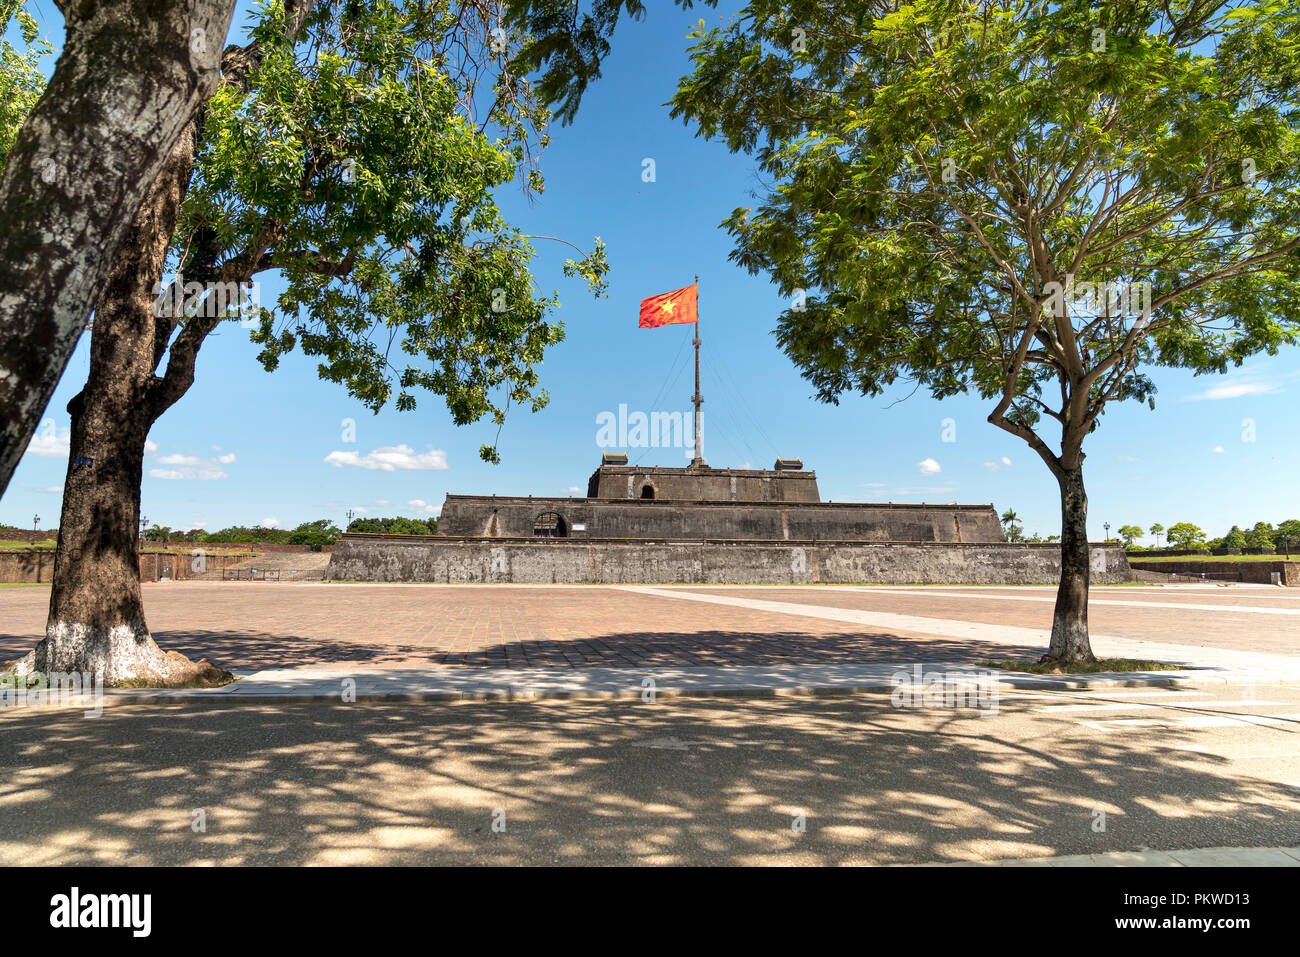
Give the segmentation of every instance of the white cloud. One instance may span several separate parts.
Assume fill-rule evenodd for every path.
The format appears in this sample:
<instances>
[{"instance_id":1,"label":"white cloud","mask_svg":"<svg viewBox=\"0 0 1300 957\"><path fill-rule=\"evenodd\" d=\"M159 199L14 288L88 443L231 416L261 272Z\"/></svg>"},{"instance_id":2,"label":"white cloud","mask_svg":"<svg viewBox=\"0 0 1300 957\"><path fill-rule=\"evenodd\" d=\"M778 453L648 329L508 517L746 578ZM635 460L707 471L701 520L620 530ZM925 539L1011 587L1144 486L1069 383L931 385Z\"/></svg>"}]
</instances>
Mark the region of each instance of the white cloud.
<instances>
[{"instance_id":1,"label":"white cloud","mask_svg":"<svg viewBox=\"0 0 1300 957\"><path fill-rule=\"evenodd\" d=\"M354 451L333 451L323 459L336 467L349 466L392 472L398 470L445 470L449 468L444 450L431 450L417 454L413 448L403 445L377 448L363 456Z\"/></svg>"},{"instance_id":2,"label":"white cloud","mask_svg":"<svg viewBox=\"0 0 1300 957\"><path fill-rule=\"evenodd\" d=\"M941 472L941 466L934 458L927 458L917 463L917 468L920 473L924 475L932 475Z\"/></svg>"},{"instance_id":3,"label":"white cloud","mask_svg":"<svg viewBox=\"0 0 1300 957\"><path fill-rule=\"evenodd\" d=\"M375 500L375 504L378 506L386 506L390 504L389 500Z\"/></svg>"},{"instance_id":4,"label":"white cloud","mask_svg":"<svg viewBox=\"0 0 1300 957\"><path fill-rule=\"evenodd\" d=\"M1006 467L1010 467L1012 463L1008 457L1003 456L997 461L990 461L983 463L983 466L991 471L996 472Z\"/></svg>"},{"instance_id":5,"label":"white cloud","mask_svg":"<svg viewBox=\"0 0 1300 957\"><path fill-rule=\"evenodd\" d=\"M1203 392L1185 396L1184 401L1221 400L1238 398L1246 396L1274 394L1283 391L1280 387L1271 383L1255 381L1253 382L1231 382L1211 387Z\"/></svg>"},{"instance_id":6,"label":"white cloud","mask_svg":"<svg viewBox=\"0 0 1300 957\"><path fill-rule=\"evenodd\" d=\"M151 454L157 451L159 447L156 443L146 438L145 447L145 451L147 454Z\"/></svg>"},{"instance_id":7,"label":"white cloud","mask_svg":"<svg viewBox=\"0 0 1300 957\"><path fill-rule=\"evenodd\" d=\"M567 495L577 495L581 494L583 490L578 486L570 486L567 490Z\"/></svg>"},{"instance_id":8,"label":"white cloud","mask_svg":"<svg viewBox=\"0 0 1300 957\"><path fill-rule=\"evenodd\" d=\"M354 507L350 510L354 513L359 515L363 515L368 513L368 509L364 507Z\"/></svg>"},{"instance_id":9,"label":"white cloud","mask_svg":"<svg viewBox=\"0 0 1300 957\"><path fill-rule=\"evenodd\" d=\"M148 473L150 477L165 480L180 480L209 481L222 480L229 477L227 473L218 466L209 462L196 465L183 465L179 468L167 469L150 469Z\"/></svg>"},{"instance_id":10,"label":"white cloud","mask_svg":"<svg viewBox=\"0 0 1300 957\"><path fill-rule=\"evenodd\" d=\"M68 458L70 446L70 429L60 428L52 417L43 420L37 428L27 448L27 453L41 457L62 458Z\"/></svg>"},{"instance_id":11,"label":"white cloud","mask_svg":"<svg viewBox=\"0 0 1300 957\"><path fill-rule=\"evenodd\" d=\"M271 528L281 525L278 519L274 517L266 517L261 521L260 526L264 528Z\"/></svg>"},{"instance_id":12,"label":"white cloud","mask_svg":"<svg viewBox=\"0 0 1300 957\"><path fill-rule=\"evenodd\" d=\"M53 486L36 488L33 490L39 493L60 494L64 491L64 485Z\"/></svg>"},{"instance_id":13,"label":"white cloud","mask_svg":"<svg viewBox=\"0 0 1300 957\"><path fill-rule=\"evenodd\" d=\"M411 508L419 512L429 515L434 514L438 512L438 508L421 499L407 500L406 505Z\"/></svg>"},{"instance_id":14,"label":"white cloud","mask_svg":"<svg viewBox=\"0 0 1300 957\"><path fill-rule=\"evenodd\" d=\"M165 480L211 481L227 479L229 477L222 465L234 463L235 454L223 455L215 459L206 459L198 456L178 453L171 453L157 458L157 464L172 468L152 468L148 473L150 477Z\"/></svg>"},{"instance_id":15,"label":"white cloud","mask_svg":"<svg viewBox=\"0 0 1300 957\"><path fill-rule=\"evenodd\" d=\"M1221 445L1215 447L1212 451L1216 454L1226 454L1224 447Z\"/></svg>"}]
</instances>

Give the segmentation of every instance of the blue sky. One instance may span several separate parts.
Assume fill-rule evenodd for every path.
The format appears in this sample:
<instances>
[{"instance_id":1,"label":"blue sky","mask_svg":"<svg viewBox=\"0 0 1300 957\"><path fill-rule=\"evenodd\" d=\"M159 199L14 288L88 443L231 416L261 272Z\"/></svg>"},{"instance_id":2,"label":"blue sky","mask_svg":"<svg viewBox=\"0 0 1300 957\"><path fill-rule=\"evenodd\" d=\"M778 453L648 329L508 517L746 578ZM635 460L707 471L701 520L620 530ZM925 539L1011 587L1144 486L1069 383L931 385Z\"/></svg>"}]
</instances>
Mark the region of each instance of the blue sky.
<instances>
[{"instance_id":1,"label":"blue sky","mask_svg":"<svg viewBox=\"0 0 1300 957\"><path fill-rule=\"evenodd\" d=\"M567 340L550 353L540 371L552 403L538 415L513 411L500 434L501 466L482 464L476 450L496 437L490 422L457 429L434 397L423 397L415 412L370 414L335 385L318 381L313 362L295 353L273 375L263 372L245 335L233 324L204 344L193 389L153 427L142 505L149 520L177 528L270 522L285 526L324 516L341 523L348 508L370 515L435 515L446 493L581 494L598 459L597 416L626 404L629 411L690 411L690 326L637 329L638 300L700 279L705 455L712 466L770 467L777 455L799 457L817 473L824 500L991 503L1017 509L1029 533L1053 534L1060 528L1056 484L1041 461L1020 441L986 423L988 404L974 397L935 401L902 387L879 399L847 398L837 407L819 404L770 334L785 303L767 282L728 263L730 240L716 225L756 187L752 164L669 119L664 104L687 65L685 35L697 16L657 3L646 20L623 26L601 80L591 88L575 125L556 129L543 163L548 188L531 208L513 187L501 193L506 211L529 233L560 236L587 248L596 235L606 240L612 267L608 299L596 300L559 270L569 248L542 242L536 272L541 289L560 291ZM1103 525L1194 522L1216 536L1231 526L1300 517L1295 493L1300 447L1294 440L1300 351L1292 349L1222 377L1193 377L1180 371L1156 370L1157 406L1114 405L1085 445L1091 533L1101 538ZM0 521L29 528L36 513L46 528L57 524L66 459L67 403L88 374L87 337L70 363L41 428L0 504ZM681 449L630 449L633 462L682 466L688 457ZM642 181L645 159L655 160L655 182ZM263 283L262 302L273 302L278 285ZM348 442L347 419L355 420L355 441Z\"/></svg>"}]
</instances>

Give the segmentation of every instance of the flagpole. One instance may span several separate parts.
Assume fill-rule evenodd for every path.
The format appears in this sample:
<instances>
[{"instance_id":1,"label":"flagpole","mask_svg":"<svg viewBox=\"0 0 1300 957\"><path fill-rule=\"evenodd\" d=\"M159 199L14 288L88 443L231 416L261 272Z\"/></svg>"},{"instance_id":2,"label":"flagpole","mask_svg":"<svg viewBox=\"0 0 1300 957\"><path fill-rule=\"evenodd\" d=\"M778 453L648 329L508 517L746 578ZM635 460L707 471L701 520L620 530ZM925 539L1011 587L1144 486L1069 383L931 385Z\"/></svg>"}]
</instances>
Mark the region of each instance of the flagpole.
<instances>
[{"instance_id":1,"label":"flagpole","mask_svg":"<svg viewBox=\"0 0 1300 957\"><path fill-rule=\"evenodd\" d=\"M698 294L698 274L695 274L695 283L697 288L696 297L696 314L694 339L695 357L695 393L692 400L694 405L694 443L695 447L692 467L704 467L704 461L702 456L701 411L702 397L700 391L700 350Z\"/></svg>"}]
</instances>

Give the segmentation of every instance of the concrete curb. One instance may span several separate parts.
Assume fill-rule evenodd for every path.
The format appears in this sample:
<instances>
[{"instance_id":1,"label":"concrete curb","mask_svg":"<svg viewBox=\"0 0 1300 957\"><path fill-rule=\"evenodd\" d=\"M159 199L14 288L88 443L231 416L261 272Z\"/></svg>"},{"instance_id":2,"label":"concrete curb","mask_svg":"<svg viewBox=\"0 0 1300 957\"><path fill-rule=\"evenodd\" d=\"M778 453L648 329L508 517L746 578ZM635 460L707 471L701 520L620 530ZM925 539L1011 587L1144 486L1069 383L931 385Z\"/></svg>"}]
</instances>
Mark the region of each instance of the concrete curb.
<instances>
[{"instance_id":1,"label":"concrete curb","mask_svg":"<svg viewBox=\"0 0 1300 957\"><path fill-rule=\"evenodd\" d=\"M896 686L889 676L873 675L838 681L801 680L794 675L765 682L738 680L737 666L714 666L709 669L552 669L549 678L579 677L599 670L607 681L617 681L618 687L536 687L522 674L511 675L508 669L452 669L411 672L420 679L441 678L465 683L467 687L418 690L367 690L359 685L355 692L355 703L441 703L467 701L642 700L641 680L655 678L654 698L715 698L838 697L854 695L892 693ZM313 686L298 691L272 687L258 691L254 675L246 675L225 688L183 690L105 689L104 706L151 704L257 705L298 703L343 704L340 683L345 678L402 677L402 671L383 672L330 669L329 676L310 679ZM1095 675L1043 676L1011 672L999 676L998 689L1022 691L1103 690L1109 688L1219 689L1230 686L1281 687L1300 685L1300 679L1201 669L1173 672L1100 673ZM933 663L924 666L927 670L984 671L972 665ZM497 687L476 685L496 679ZM329 682L330 692L320 690L321 682ZM893 672L904 670L903 666L889 666Z\"/></svg>"}]
</instances>

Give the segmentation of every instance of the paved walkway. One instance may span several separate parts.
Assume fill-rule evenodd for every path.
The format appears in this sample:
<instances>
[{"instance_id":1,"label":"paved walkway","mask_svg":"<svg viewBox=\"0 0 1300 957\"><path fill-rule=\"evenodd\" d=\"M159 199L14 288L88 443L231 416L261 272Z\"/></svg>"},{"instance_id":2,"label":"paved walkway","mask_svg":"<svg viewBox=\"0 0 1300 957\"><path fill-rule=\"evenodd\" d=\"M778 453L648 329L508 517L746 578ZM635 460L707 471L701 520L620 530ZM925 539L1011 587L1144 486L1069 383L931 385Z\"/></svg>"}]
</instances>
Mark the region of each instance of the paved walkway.
<instances>
[{"instance_id":1,"label":"paved walkway","mask_svg":"<svg viewBox=\"0 0 1300 957\"><path fill-rule=\"evenodd\" d=\"M1082 866L1131 867L1300 867L1300 848L1244 848L1220 847L1169 851L1140 851L1014 859L985 862L966 862L919 865L924 866L967 867L993 866L1078 867Z\"/></svg>"},{"instance_id":2,"label":"paved walkway","mask_svg":"<svg viewBox=\"0 0 1300 957\"><path fill-rule=\"evenodd\" d=\"M1184 848L1296 848L1300 837L1300 687L1285 685L1247 699L1229 690L1016 691L1003 697L996 716L959 708L894 708L888 695L641 700L464 702L439 706L377 701L359 705L296 702L263 707L160 704L111 707L92 720L67 709L0 708L0 752L7 760L0 786L0 864L305 865L348 864L920 864L1167 850L1181 862Z\"/></svg>"},{"instance_id":3,"label":"paved walkway","mask_svg":"<svg viewBox=\"0 0 1300 957\"><path fill-rule=\"evenodd\" d=\"M1053 591L1048 588L801 587L336 585L180 582L143 586L149 626L162 647L213 660L242 675L290 667L359 668L675 668L810 665L895 665L919 661L973 663L990 657L1035 658L1043 652L1051 620ZM1284 658L1300 658L1300 596L1278 588L1239 585L1228 587L1095 587L1090 615L1097 653L1190 662L1233 670L1291 668ZM48 606L48 587L0 588L0 661L20 657L42 635Z\"/></svg>"}]
</instances>

